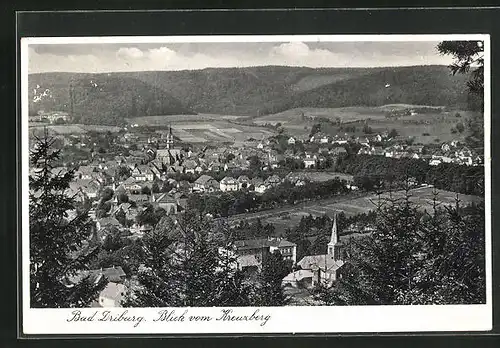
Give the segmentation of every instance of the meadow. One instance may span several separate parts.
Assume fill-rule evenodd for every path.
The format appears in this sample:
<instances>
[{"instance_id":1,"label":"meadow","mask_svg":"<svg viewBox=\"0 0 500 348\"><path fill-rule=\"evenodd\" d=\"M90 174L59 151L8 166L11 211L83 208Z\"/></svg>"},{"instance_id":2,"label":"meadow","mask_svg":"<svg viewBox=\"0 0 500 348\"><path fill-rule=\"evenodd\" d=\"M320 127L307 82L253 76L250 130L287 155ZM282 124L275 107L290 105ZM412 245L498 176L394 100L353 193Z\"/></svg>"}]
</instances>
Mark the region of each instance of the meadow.
<instances>
[{"instance_id":1,"label":"meadow","mask_svg":"<svg viewBox=\"0 0 500 348\"><path fill-rule=\"evenodd\" d=\"M51 125L43 124L45 125L35 124L29 124L29 130L30 134L41 134L46 126L49 133L53 135L84 134L90 132L95 132L104 133L109 131L112 132L117 132L121 130L121 128L116 126L92 125L75 124L55 125Z\"/></svg>"},{"instance_id":2,"label":"meadow","mask_svg":"<svg viewBox=\"0 0 500 348\"><path fill-rule=\"evenodd\" d=\"M287 110L279 113L251 118L252 122L258 125L273 124L280 123L287 133L300 139L307 139L313 125L322 122L322 130L331 135L344 135L362 137L366 135L363 131L363 127L366 123L375 134L394 129L404 138L414 138L414 143L425 144L464 139L465 134L451 131L458 123L466 124L467 120L471 116L472 112L460 110L445 110L439 107L431 107L420 105L398 104L391 104L378 107L366 107L362 106L356 107L330 108L299 108ZM395 117L387 117L387 113L419 108L427 108L427 112L410 115L403 115ZM356 127L356 132L342 130L335 124L340 121L345 126ZM456 117L457 113L461 116Z\"/></svg>"},{"instance_id":3,"label":"meadow","mask_svg":"<svg viewBox=\"0 0 500 348\"><path fill-rule=\"evenodd\" d=\"M316 205L303 204L298 206L287 214L283 214L276 216L266 218L265 221L274 225L277 233L283 232L288 228L293 228L299 223L302 217L310 215L317 216L322 216L326 215L332 217L336 213L343 212L348 216L369 212L376 209L378 204L385 204L389 198L396 199L401 199L405 196L403 190L391 193L386 193L379 196L374 194L356 198L329 203L318 202ZM411 194L410 201L417 205L420 210L429 212L433 210L434 189L428 186L414 189L410 191ZM439 207L454 205L456 201L457 194L453 192L441 190L436 190L437 193L436 200ZM465 205L473 202L477 203L484 201L484 197L468 195L458 194L460 205Z\"/></svg>"}]
</instances>

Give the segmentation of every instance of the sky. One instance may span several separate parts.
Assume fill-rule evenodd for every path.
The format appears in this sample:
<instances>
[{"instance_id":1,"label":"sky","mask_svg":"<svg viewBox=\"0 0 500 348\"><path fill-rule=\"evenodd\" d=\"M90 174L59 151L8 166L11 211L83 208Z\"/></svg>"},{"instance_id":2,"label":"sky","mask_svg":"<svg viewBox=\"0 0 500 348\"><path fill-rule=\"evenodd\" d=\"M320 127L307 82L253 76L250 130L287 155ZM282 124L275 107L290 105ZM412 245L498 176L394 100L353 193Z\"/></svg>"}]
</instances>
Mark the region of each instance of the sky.
<instances>
[{"instance_id":1,"label":"sky","mask_svg":"<svg viewBox=\"0 0 500 348\"><path fill-rule=\"evenodd\" d=\"M91 73L160 70L166 71L202 69L206 68L262 66L271 65L316 67L373 67L427 65L447 65L451 63L451 57L440 55L436 49L437 42L426 41L421 42L267 42L181 43L127 43L30 44L28 49L29 73L52 72L82 72Z\"/></svg>"}]
</instances>

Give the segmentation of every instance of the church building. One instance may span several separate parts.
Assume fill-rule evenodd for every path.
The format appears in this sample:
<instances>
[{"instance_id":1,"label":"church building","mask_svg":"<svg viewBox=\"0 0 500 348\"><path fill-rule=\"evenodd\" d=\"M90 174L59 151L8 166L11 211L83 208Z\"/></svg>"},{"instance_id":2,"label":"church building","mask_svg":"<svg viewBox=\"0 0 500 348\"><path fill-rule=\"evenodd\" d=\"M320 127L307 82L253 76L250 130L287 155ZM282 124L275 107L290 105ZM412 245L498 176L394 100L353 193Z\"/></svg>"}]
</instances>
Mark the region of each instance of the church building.
<instances>
[{"instance_id":1,"label":"church building","mask_svg":"<svg viewBox=\"0 0 500 348\"><path fill-rule=\"evenodd\" d=\"M181 149L175 148L174 139L171 126L169 129L168 133L164 138L162 134L162 139L161 143L165 143L165 147L157 150L156 155L156 162L165 166L177 164L178 165L181 163L183 156L181 152Z\"/></svg>"},{"instance_id":2,"label":"church building","mask_svg":"<svg viewBox=\"0 0 500 348\"><path fill-rule=\"evenodd\" d=\"M305 256L296 264L302 268L298 271L293 272L286 276L283 280L284 285L298 286L302 285L307 286L315 286L319 282L323 282L330 285L338 278L338 272L345 262L341 259L340 251L341 253L338 237L336 215L334 215L333 223L331 233L330 240L327 246L326 254L318 255Z\"/></svg>"}]
</instances>

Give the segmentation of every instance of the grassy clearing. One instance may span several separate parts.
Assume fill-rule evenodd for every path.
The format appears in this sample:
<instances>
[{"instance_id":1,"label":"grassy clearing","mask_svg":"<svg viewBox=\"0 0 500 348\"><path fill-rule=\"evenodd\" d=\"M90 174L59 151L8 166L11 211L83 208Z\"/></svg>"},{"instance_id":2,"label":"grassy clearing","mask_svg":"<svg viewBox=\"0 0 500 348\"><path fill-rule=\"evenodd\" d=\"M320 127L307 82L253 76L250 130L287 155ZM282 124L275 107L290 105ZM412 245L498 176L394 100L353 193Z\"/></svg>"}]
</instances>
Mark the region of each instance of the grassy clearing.
<instances>
[{"instance_id":1,"label":"grassy clearing","mask_svg":"<svg viewBox=\"0 0 500 348\"><path fill-rule=\"evenodd\" d=\"M421 105L397 104L392 104L379 107L356 107L334 108L300 108L287 110L279 113L258 117L251 119L255 124L262 125L267 123L274 124L281 123L288 134L301 138L307 138L313 125L323 119L328 119L334 123L322 123L322 130L331 135L346 135L345 130L341 130L334 124L339 120L346 125L356 127L356 131L346 133L350 136L361 137L365 135L362 130L365 122L371 127L374 133L379 133L396 129L401 136L414 138L415 143L426 144L455 140L463 140L466 135L458 133L452 133L451 129L458 123L466 124L472 113L468 111L457 110L449 111L443 111L438 107L429 107ZM413 108L417 110L421 108L429 108L426 113L419 113L412 115L400 116L396 118L389 118L385 115L390 111L399 111ZM455 117L458 112L461 117Z\"/></svg>"}]
</instances>

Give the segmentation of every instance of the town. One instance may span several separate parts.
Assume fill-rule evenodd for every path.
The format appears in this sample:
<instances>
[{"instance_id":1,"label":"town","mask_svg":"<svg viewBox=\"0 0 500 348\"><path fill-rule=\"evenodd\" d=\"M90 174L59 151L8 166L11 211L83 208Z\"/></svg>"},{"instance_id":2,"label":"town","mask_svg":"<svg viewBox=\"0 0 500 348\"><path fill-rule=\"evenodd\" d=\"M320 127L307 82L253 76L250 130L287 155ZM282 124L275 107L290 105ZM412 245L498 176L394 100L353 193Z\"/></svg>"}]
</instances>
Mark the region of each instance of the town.
<instances>
[{"instance_id":1,"label":"town","mask_svg":"<svg viewBox=\"0 0 500 348\"><path fill-rule=\"evenodd\" d=\"M175 125L166 127L129 126L112 131L90 132L83 134L55 134L54 141L62 150L61 162L51 171L59 176L74 168L74 179L66 193L76 201L80 210L86 210L95 224L94 236L106 246L115 238L129 240L117 244L123 245L140 239L155 228L163 216L175 217L189 209L196 209L215 219L227 219L240 237L235 242L238 269L259 272L267 256L277 250L288 264L290 273L284 277L282 283L297 304L311 304L310 289L322 281L332 282L339 277L345 254L343 240L362 237L371 231L370 224L359 224L360 219L368 219L373 206L348 207L333 204L331 209L307 209L306 205L324 198L326 207L340 197L353 201L369 195L371 190L389 191L389 183L375 175L375 168L370 168L371 176L350 171L345 163L352 158L378 158L382 161L413 163L417 168L439 168L436 172L442 172L442 165L466 170L482 167L483 155L456 140L439 144L417 145L398 135L395 130L359 137L343 134L327 135L316 126L317 132L301 139L281 132L259 140L249 139L241 143L189 144L176 137ZM119 306L125 294L136 280L133 271L121 262L110 262L108 258L95 269L84 273L97 279L104 276L110 281L94 305L108 307ZM406 167L406 181L392 181L390 190L401 190L404 183L429 194L439 180L428 176L433 170L427 169L427 177L419 176L417 169L413 175ZM292 235L294 227L304 223L304 217L319 224L306 233L306 247ZM64 124L70 120L67 113L53 111L44 119L52 124ZM298 213L289 207L303 203L302 211ZM342 229L339 236L337 216L341 219ZM69 212L69 219L77 215L77 209ZM461 193L477 194L477 188Z\"/></svg>"},{"instance_id":2,"label":"town","mask_svg":"<svg viewBox=\"0 0 500 348\"><path fill-rule=\"evenodd\" d=\"M249 307L466 304L486 304L486 193L489 187L487 172L491 159L485 142L484 45L482 41L326 42L229 42L112 44L50 45L33 45L23 116L29 151L29 191L23 202L29 206L30 307L38 308L122 307L126 308ZM93 64L75 62L87 59L92 51ZM248 317L228 313L229 320Z\"/></svg>"}]
</instances>

